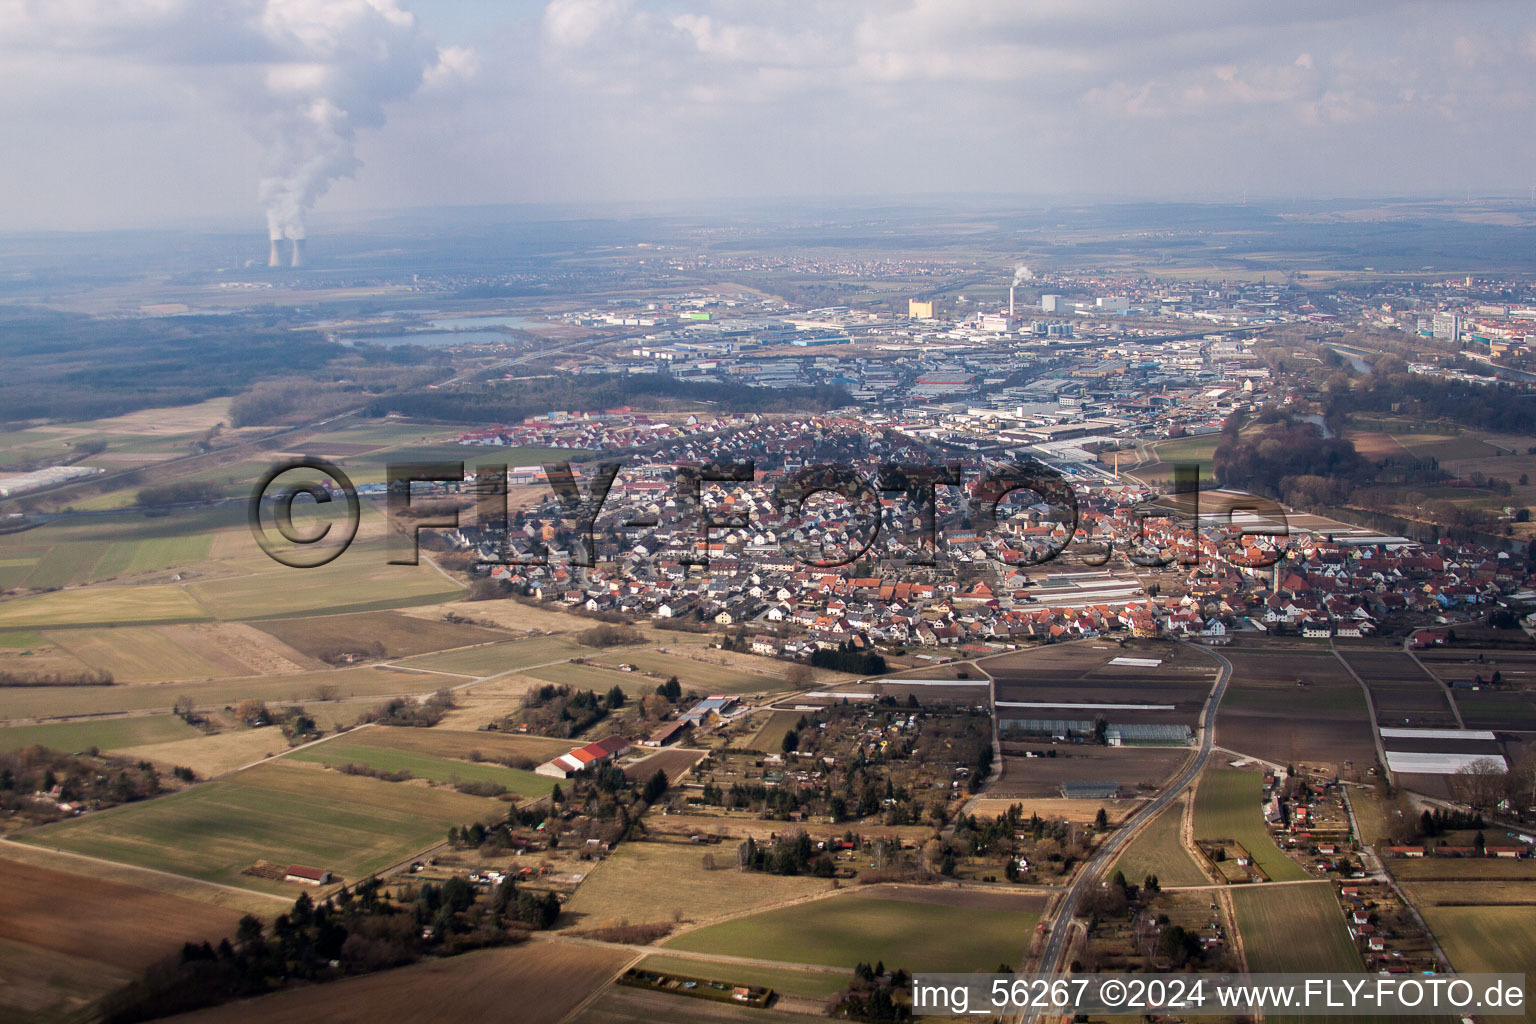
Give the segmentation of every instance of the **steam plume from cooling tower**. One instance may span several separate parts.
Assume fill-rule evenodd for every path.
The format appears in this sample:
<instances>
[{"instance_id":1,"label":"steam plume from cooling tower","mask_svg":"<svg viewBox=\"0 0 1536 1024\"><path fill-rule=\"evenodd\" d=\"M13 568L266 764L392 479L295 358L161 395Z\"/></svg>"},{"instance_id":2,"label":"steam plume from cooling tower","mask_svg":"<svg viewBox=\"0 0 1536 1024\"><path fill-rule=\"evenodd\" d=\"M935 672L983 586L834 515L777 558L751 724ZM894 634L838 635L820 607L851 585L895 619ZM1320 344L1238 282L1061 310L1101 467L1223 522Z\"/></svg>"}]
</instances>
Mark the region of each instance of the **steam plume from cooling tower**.
<instances>
[{"instance_id":1,"label":"steam plume from cooling tower","mask_svg":"<svg viewBox=\"0 0 1536 1024\"><path fill-rule=\"evenodd\" d=\"M383 125L387 105L410 97L424 87L436 90L474 72L475 53L459 47L439 47L397 0L76 0L67 3L0 3L0 31L29 45L116 59L140 57L162 67L178 69L228 111L248 120L263 152L259 193L271 242L304 238L308 213L335 180L354 174L361 165L354 150L358 131ZM278 266L282 261L275 245L268 260Z\"/></svg>"},{"instance_id":2,"label":"steam plume from cooling tower","mask_svg":"<svg viewBox=\"0 0 1536 1024\"><path fill-rule=\"evenodd\" d=\"M258 192L266 213L269 239L294 241L292 266L302 265L307 215L335 180L352 176L360 166L355 150L357 130L382 126L387 103L407 98L424 85L470 70L472 54L452 47L440 49L395 0L265 0L248 23L272 58L261 71L258 93L251 98L257 111L256 134L263 147L263 172ZM243 0L223 1L250 10Z\"/></svg>"}]
</instances>

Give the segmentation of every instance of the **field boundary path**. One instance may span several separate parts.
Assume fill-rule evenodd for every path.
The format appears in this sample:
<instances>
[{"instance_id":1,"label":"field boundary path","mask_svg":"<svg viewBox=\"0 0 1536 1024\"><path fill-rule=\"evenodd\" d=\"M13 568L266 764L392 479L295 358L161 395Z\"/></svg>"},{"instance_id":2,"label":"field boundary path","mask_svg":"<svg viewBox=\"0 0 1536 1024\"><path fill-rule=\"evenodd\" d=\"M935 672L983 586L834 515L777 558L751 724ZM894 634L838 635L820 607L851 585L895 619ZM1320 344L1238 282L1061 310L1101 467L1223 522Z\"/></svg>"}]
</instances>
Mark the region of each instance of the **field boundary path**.
<instances>
[{"instance_id":1,"label":"field boundary path","mask_svg":"<svg viewBox=\"0 0 1536 1024\"><path fill-rule=\"evenodd\" d=\"M1364 695L1371 722L1371 729L1380 766L1388 783L1393 783L1393 774L1388 764L1375 705L1369 686L1337 648L1331 635L1328 642L1330 651L1360 687Z\"/></svg>"},{"instance_id":2,"label":"field boundary path","mask_svg":"<svg viewBox=\"0 0 1536 1024\"><path fill-rule=\"evenodd\" d=\"M1133 814L1114 832L1108 836L1063 893L1049 917L1043 915L1041 920L1048 927L1048 937L1038 970L1044 974L1058 974L1078 905L1098 879L1145 826L1189 788L1206 766L1214 747L1216 714L1233 671L1232 663L1217 651L1179 640L1186 647L1200 651L1218 663L1219 671L1201 713L1198 746L1175 778L1154 798ZM1019 1015L1016 1020L1031 1024L1039 1017L1039 1010L1031 1009Z\"/></svg>"},{"instance_id":3,"label":"field boundary path","mask_svg":"<svg viewBox=\"0 0 1536 1024\"><path fill-rule=\"evenodd\" d=\"M239 895L270 899L290 907L294 900L286 896L204 880L191 876L63 850L39 844L21 843L8 839L0 839L0 845L17 848L32 854L45 853L49 859L64 861L75 860L104 865L130 872L139 872L171 879L193 887L206 887Z\"/></svg>"},{"instance_id":4,"label":"field boundary path","mask_svg":"<svg viewBox=\"0 0 1536 1024\"><path fill-rule=\"evenodd\" d=\"M1402 650L1423 672L1440 685L1451 708L1459 729L1465 729L1466 727L1452 689L1439 674L1430 669L1417 655L1411 646L1412 636L1403 638Z\"/></svg>"}]
</instances>

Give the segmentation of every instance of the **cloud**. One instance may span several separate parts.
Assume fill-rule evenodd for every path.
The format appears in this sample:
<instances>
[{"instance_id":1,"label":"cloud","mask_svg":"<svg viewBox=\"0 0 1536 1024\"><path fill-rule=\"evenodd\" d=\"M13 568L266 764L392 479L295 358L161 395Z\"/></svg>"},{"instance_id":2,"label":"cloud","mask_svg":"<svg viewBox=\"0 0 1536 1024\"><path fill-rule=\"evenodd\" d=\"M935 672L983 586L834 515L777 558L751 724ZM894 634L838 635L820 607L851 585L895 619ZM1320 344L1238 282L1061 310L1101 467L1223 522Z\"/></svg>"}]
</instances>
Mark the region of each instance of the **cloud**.
<instances>
[{"instance_id":1,"label":"cloud","mask_svg":"<svg viewBox=\"0 0 1536 1024\"><path fill-rule=\"evenodd\" d=\"M258 188L272 238L303 238L307 214L335 180L353 175L360 165L356 152L357 132L383 125L387 106L408 97L424 86L439 90L475 70L475 54L462 47L441 48L395 0L57 0L36 4L12 0L0 7L0 37L10 41L4 48L167 67L217 91L224 109L242 117L261 146L263 170Z\"/></svg>"}]
</instances>

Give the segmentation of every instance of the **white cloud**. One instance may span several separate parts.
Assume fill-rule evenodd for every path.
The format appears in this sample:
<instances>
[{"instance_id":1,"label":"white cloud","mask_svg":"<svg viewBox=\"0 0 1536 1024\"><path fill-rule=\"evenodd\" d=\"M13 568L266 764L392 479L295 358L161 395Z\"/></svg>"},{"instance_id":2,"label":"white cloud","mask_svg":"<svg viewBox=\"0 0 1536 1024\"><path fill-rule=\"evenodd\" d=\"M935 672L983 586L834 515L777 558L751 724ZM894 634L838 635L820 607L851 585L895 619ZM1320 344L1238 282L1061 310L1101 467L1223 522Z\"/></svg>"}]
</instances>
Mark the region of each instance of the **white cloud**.
<instances>
[{"instance_id":1,"label":"white cloud","mask_svg":"<svg viewBox=\"0 0 1536 1024\"><path fill-rule=\"evenodd\" d=\"M1311 192L1436 189L1527 180L1536 142L1522 129L1536 110L1536 38L1525 3L1298 0L1272 5L1213 0L1017 0L550 0L511 14L495 30L436 44L429 33L437 1L372 0L0 0L0 129L22 155L0 166L0 196L29 197L0 213L0 225L47 208L47 148L75 151L58 137L99 125L134 125L174 148L210 207L225 203L232 174L203 140L228 137L232 111L266 140L301 127L314 145L283 156L331 181L367 157L370 172L338 185L337 205L917 191L1174 194L1196 187ZM1408 159L1419 142L1477 149L1475 163ZM123 165L141 157L132 149L97 171L107 193L120 194ZM393 123L357 142L359 130L381 126L387 108ZM78 215L79 195L54 207Z\"/></svg>"}]
</instances>

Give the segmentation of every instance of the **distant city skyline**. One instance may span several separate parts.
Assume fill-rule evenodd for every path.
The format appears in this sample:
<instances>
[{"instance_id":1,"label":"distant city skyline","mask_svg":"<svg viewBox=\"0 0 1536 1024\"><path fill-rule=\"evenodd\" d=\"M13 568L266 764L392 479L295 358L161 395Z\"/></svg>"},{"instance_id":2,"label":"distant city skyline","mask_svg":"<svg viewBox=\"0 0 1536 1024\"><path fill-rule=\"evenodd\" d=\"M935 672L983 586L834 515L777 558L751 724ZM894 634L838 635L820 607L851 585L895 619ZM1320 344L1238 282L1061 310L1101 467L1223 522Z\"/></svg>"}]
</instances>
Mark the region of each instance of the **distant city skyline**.
<instances>
[{"instance_id":1,"label":"distant city skyline","mask_svg":"<svg viewBox=\"0 0 1536 1024\"><path fill-rule=\"evenodd\" d=\"M972 0L734 4L719 0L558 0L493 3L473 0L179 0L39 5L0 0L0 130L9 142L0 170L0 231L142 227L215 219L295 238L310 207L320 214L484 203L685 202L689 199L964 194L1236 201L1278 196L1530 196L1536 145L1527 128L1536 109L1536 28L1524 3L1435 4L1374 0L1347 6L1304 0L1275 8L1200 0L1167 4L983 3Z\"/></svg>"}]
</instances>

